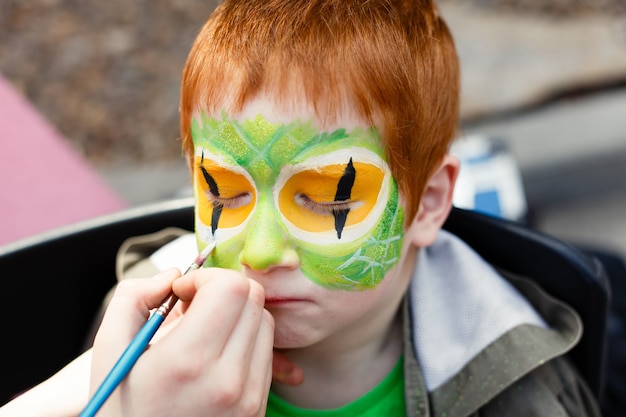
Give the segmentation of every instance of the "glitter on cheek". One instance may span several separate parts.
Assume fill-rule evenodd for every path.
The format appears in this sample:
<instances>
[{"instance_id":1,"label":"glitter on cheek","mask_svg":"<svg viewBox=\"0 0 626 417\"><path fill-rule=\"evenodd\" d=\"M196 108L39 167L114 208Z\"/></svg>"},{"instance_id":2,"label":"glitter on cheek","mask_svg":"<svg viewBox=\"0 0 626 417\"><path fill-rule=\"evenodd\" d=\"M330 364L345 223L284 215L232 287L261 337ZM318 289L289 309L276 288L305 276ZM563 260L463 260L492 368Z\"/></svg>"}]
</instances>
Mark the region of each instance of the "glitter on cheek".
<instances>
[{"instance_id":1,"label":"glitter on cheek","mask_svg":"<svg viewBox=\"0 0 626 417\"><path fill-rule=\"evenodd\" d=\"M315 283L329 289L352 290L361 290L374 288L384 279L385 274L399 261L404 239L404 213L399 203L397 189L394 185L394 190L385 210L378 223L371 231L362 238L345 244L321 245L300 241L299 248L301 255L303 273Z\"/></svg>"},{"instance_id":2,"label":"glitter on cheek","mask_svg":"<svg viewBox=\"0 0 626 417\"><path fill-rule=\"evenodd\" d=\"M243 246L243 239L232 238L218 243L219 250L216 249L205 265L208 267L217 267L240 271L243 269L241 264L239 261L239 255Z\"/></svg>"}]
</instances>

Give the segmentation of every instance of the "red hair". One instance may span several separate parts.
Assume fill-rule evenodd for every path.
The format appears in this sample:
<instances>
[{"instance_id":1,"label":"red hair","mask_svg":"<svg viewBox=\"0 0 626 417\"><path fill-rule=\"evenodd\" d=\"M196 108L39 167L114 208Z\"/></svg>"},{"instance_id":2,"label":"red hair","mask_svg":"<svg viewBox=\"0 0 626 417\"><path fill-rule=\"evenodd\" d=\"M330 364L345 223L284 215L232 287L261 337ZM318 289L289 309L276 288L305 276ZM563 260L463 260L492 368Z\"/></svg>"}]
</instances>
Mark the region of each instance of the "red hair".
<instances>
[{"instance_id":1,"label":"red hair","mask_svg":"<svg viewBox=\"0 0 626 417\"><path fill-rule=\"evenodd\" d=\"M188 158L194 155L190 127L192 115L200 109L214 115L218 111L240 112L247 101L262 93L267 93L280 104L289 107L289 100L305 98L313 107L316 117L323 122L331 122L349 110L364 121L379 128L390 167L407 204L407 221L416 214L425 184L446 153L456 133L459 109L459 67L453 40L433 1L425 0L404 1L384 0L225 0L213 13L196 38L183 71L180 109L182 145Z\"/></svg>"}]
</instances>

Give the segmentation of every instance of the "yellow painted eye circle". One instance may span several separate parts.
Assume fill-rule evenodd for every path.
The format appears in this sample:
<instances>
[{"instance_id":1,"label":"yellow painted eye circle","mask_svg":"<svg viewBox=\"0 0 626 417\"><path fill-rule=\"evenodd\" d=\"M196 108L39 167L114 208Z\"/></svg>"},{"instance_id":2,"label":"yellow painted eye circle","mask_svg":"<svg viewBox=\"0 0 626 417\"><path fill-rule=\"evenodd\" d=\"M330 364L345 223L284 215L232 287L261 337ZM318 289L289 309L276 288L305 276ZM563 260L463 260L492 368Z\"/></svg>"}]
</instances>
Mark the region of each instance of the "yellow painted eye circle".
<instances>
[{"instance_id":1,"label":"yellow painted eye circle","mask_svg":"<svg viewBox=\"0 0 626 417\"><path fill-rule=\"evenodd\" d=\"M339 151L316 158L312 158L299 165L289 167L282 172L277 183L278 192L277 204L285 223L293 234L307 240L327 239L332 236L332 241L337 241L337 237L343 235L342 242L362 234L375 224L387 203L388 185L390 173L386 164L379 156L368 150L361 148L354 148ZM337 218L343 216L339 226Z\"/></svg>"},{"instance_id":2,"label":"yellow painted eye circle","mask_svg":"<svg viewBox=\"0 0 626 417\"><path fill-rule=\"evenodd\" d=\"M310 232L320 232L334 230L335 226L334 213L341 210L349 209L349 214L347 218L346 227L359 223L365 219L376 203L379 191L385 174L380 168L370 164L353 163L356 173L350 199L335 201L338 185L344 171L344 165L331 165L319 169L302 171L289 178L280 192L279 203L280 210L285 217L298 228Z\"/></svg>"},{"instance_id":3,"label":"yellow painted eye circle","mask_svg":"<svg viewBox=\"0 0 626 417\"><path fill-rule=\"evenodd\" d=\"M197 155L195 159L194 176L198 216L201 222L207 226L214 228L227 229L242 225L249 216L256 204L256 191L252 181L242 168L223 164L214 159L208 159L206 155Z\"/></svg>"}]
</instances>

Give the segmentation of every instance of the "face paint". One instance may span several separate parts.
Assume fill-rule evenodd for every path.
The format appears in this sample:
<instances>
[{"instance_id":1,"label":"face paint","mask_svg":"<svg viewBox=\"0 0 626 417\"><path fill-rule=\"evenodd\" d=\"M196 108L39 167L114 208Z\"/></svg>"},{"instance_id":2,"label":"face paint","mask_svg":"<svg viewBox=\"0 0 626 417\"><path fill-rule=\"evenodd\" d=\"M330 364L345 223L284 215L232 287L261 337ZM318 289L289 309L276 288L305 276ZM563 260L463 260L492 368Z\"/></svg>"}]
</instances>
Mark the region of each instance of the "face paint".
<instances>
[{"instance_id":1,"label":"face paint","mask_svg":"<svg viewBox=\"0 0 626 417\"><path fill-rule=\"evenodd\" d=\"M215 119L203 115L192 120L192 135L195 149L194 190L196 201L196 234L200 248L216 239L220 243L207 265L242 270L242 256L250 267L262 270L280 262L290 252L299 258L302 272L312 281L327 288L340 289L365 289L375 287L399 258L403 240L403 211L399 203L397 186L384 159L379 134L373 129L356 128L348 132L341 128L331 132L318 132L312 123L271 124L261 117L241 122L227 118Z\"/></svg>"}]
</instances>

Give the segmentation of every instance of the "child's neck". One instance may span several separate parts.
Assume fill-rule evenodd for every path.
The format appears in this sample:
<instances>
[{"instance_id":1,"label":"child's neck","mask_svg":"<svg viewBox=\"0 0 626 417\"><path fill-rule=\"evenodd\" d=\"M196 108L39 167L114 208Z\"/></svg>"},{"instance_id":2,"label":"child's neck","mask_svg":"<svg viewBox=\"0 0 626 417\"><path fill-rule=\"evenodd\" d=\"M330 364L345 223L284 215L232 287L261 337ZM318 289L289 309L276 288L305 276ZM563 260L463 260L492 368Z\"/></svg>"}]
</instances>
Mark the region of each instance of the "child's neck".
<instances>
[{"instance_id":1,"label":"child's neck","mask_svg":"<svg viewBox=\"0 0 626 417\"><path fill-rule=\"evenodd\" d=\"M361 397L375 387L386 377L396 364L402 353L402 327L399 314L391 315L386 327L367 343L338 350L336 346L315 346L287 351L288 357L304 371L304 383L295 387L275 383L272 388L275 393L287 402L299 407L317 409L336 408L347 404Z\"/></svg>"}]
</instances>

